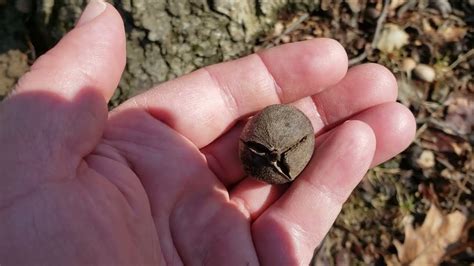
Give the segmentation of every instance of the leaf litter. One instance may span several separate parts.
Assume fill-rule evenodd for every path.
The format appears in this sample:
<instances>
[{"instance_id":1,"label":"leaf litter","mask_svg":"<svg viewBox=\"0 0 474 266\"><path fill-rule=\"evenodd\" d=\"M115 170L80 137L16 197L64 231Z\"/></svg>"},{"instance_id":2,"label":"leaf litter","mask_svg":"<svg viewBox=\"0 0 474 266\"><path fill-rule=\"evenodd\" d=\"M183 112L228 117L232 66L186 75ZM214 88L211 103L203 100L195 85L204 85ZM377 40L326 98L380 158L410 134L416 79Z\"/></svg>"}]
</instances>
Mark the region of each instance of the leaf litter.
<instances>
[{"instance_id":1,"label":"leaf litter","mask_svg":"<svg viewBox=\"0 0 474 266\"><path fill-rule=\"evenodd\" d=\"M320 9L313 13L283 14L273 33L261 39L255 50L290 42L300 41L320 37L336 38L345 48L352 65L369 62L381 63L395 74L399 87L398 101L409 108L416 117L417 127L416 139L408 149L391 160L371 169L344 206L341 214L321 245L316 250L312 265L409 265L437 265L474 265L474 255L472 230L474 207L472 200L474 177L474 158L472 148L474 141L473 125L474 73L474 1L423 0L419 1L409 0L320 0ZM412 217L408 223L406 217Z\"/></svg>"},{"instance_id":2,"label":"leaf litter","mask_svg":"<svg viewBox=\"0 0 474 266\"><path fill-rule=\"evenodd\" d=\"M405 224L405 239L403 244L396 239L394 243L398 253L398 261L393 261L394 265L400 264L407 265L435 265L440 263L448 248L454 248L449 246L456 243L460 240L462 235L464 226L467 220L466 216L461 211L455 211L447 215L443 215L439 209L433 204L431 206L421 227L414 229L412 223Z\"/></svg>"}]
</instances>

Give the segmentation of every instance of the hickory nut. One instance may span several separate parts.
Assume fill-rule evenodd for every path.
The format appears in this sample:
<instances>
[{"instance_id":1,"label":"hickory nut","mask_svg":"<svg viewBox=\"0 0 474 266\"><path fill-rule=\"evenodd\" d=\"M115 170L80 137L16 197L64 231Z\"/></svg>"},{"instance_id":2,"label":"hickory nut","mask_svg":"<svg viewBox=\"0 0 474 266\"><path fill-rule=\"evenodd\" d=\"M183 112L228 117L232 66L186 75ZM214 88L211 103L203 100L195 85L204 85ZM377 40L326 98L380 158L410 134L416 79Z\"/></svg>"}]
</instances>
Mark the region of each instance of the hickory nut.
<instances>
[{"instance_id":1,"label":"hickory nut","mask_svg":"<svg viewBox=\"0 0 474 266\"><path fill-rule=\"evenodd\" d=\"M258 113L247 122L240 137L239 150L239 155L245 171L249 175L271 184L281 184L293 181L303 170L311 159L314 149L314 131L310 120L299 110L293 106L278 104L280 105L270 105Z\"/></svg>"}]
</instances>

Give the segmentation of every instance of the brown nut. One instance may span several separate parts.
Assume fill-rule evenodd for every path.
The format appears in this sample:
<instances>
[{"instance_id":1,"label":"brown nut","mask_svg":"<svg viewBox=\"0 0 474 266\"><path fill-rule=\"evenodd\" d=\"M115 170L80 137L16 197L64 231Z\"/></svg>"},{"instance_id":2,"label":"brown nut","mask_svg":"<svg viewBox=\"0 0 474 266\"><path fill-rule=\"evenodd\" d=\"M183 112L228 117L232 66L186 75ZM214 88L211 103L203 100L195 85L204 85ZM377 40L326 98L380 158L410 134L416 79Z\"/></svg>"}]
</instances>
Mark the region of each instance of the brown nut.
<instances>
[{"instance_id":1,"label":"brown nut","mask_svg":"<svg viewBox=\"0 0 474 266\"><path fill-rule=\"evenodd\" d=\"M270 105L250 119L245 126L240 137L239 150L239 155L245 171L249 175L271 184L281 184L293 181L303 170L311 159L314 149L314 130L310 121L301 111L292 106L279 104L280 105Z\"/></svg>"}]
</instances>

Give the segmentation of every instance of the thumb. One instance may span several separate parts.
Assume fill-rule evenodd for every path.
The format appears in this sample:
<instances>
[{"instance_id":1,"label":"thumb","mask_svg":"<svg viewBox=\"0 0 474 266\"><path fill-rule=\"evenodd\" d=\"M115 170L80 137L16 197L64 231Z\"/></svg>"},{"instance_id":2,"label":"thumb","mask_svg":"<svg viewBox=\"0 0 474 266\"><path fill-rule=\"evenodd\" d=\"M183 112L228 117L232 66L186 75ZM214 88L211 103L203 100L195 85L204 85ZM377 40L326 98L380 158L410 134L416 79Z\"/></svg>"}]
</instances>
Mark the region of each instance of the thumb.
<instances>
[{"instance_id":1,"label":"thumb","mask_svg":"<svg viewBox=\"0 0 474 266\"><path fill-rule=\"evenodd\" d=\"M52 92L66 99L70 100L85 88L92 89L103 96L106 101L110 99L119 81L125 65L125 36L123 22L117 11L111 6L101 0L90 0L74 29L61 39L59 43L36 61L29 72L21 78L15 89L14 94L27 91L45 91Z\"/></svg>"},{"instance_id":2,"label":"thumb","mask_svg":"<svg viewBox=\"0 0 474 266\"><path fill-rule=\"evenodd\" d=\"M41 176L52 178L52 172L56 177L65 176L72 169L76 169L82 157L92 151L100 139L107 117L107 102L113 93L118 83L125 64L125 36L123 23L119 14L112 6L100 0L91 0L74 29L67 34L58 44L35 62L28 73L21 78L12 94L0 104L0 145L2 149L0 156L0 169L11 169L1 176L0 203L4 197L9 198L1 189L4 188L10 192L21 186L24 191L44 181Z\"/></svg>"}]
</instances>

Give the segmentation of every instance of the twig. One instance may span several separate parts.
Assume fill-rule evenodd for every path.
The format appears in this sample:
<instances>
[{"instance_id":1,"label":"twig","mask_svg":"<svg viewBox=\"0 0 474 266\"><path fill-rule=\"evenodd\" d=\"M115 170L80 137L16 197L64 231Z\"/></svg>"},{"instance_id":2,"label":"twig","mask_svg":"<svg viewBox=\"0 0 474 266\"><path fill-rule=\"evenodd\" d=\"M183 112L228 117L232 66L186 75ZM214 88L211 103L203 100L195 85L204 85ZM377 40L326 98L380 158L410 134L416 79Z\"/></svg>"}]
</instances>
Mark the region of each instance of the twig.
<instances>
[{"instance_id":1,"label":"twig","mask_svg":"<svg viewBox=\"0 0 474 266\"><path fill-rule=\"evenodd\" d=\"M367 51L362 52L360 55L359 55L355 57L350 59L348 62L349 66L352 66L359 63L365 59L366 57L367 59Z\"/></svg>"},{"instance_id":2,"label":"twig","mask_svg":"<svg viewBox=\"0 0 474 266\"><path fill-rule=\"evenodd\" d=\"M425 132L428 127L428 125L426 121L416 132L415 137L417 140L421 135L421 134Z\"/></svg>"},{"instance_id":3,"label":"twig","mask_svg":"<svg viewBox=\"0 0 474 266\"><path fill-rule=\"evenodd\" d=\"M455 198L454 203L451 208L451 211L454 211L458 206L461 195L467 193L465 194L470 194L465 190L469 191L466 186L469 179L468 179L466 174L465 176L464 174L463 179L460 183L458 180L456 183L457 183L459 189L457 193Z\"/></svg>"},{"instance_id":4,"label":"twig","mask_svg":"<svg viewBox=\"0 0 474 266\"><path fill-rule=\"evenodd\" d=\"M308 15L310 14L306 13L302 15L295 21L296 22L291 23L288 27L283 33L282 35L285 35L293 31L294 30L303 22L310 16Z\"/></svg>"},{"instance_id":5,"label":"twig","mask_svg":"<svg viewBox=\"0 0 474 266\"><path fill-rule=\"evenodd\" d=\"M473 55L474 55L474 48L473 48L466 53L462 55L458 56L458 58L448 67L451 71L452 70L456 67L461 63L466 60Z\"/></svg>"},{"instance_id":6,"label":"twig","mask_svg":"<svg viewBox=\"0 0 474 266\"><path fill-rule=\"evenodd\" d=\"M369 48L366 46L365 50L359 55L349 60L349 66L351 66L359 63L365 59L367 58L368 54L372 52L380 37L380 33L383 27L383 25L387 17L390 5L391 0L384 0L384 3L382 11L377 21L375 32L370 46Z\"/></svg>"},{"instance_id":7,"label":"twig","mask_svg":"<svg viewBox=\"0 0 474 266\"><path fill-rule=\"evenodd\" d=\"M389 10L391 0L384 0L384 4L382 12L378 18L375 33L372 42L372 47L374 47L378 41L382 27L385 21Z\"/></svg>"},{"instance_id":8,"label":"twig","mask_svg":"<svg viewBox=\"0 0 474 266\"><path fill-rule=\"evenodd\" d=\"M270 48L272 45L272 43L278 43L281 39L284 36L292 32L293 31L310 16L308 15L310 14L306 13L302 15L297 19L297 20L289 25L280 35L265 46L265 48Z\"/></svg>"},{"instance_id":9,"label":"twig","mask_svg":"<svg viewBox=\"0 0 474 266\"><path fill-rule=\"evenodd\" d=\"M397 17L400 18L402 17L404 13L410 9L412 9L417 4L417 0L410 0L401 7L399 9L397 12Z\"/></svg>"}]
</instances>

